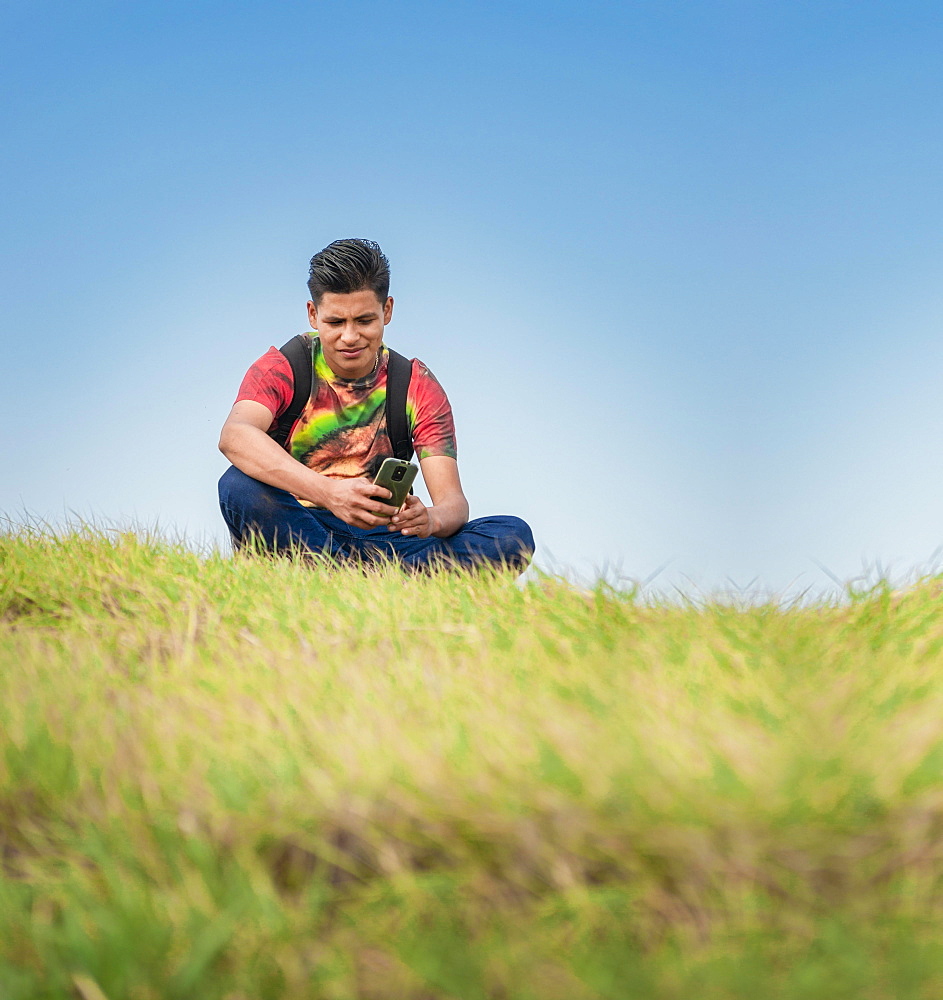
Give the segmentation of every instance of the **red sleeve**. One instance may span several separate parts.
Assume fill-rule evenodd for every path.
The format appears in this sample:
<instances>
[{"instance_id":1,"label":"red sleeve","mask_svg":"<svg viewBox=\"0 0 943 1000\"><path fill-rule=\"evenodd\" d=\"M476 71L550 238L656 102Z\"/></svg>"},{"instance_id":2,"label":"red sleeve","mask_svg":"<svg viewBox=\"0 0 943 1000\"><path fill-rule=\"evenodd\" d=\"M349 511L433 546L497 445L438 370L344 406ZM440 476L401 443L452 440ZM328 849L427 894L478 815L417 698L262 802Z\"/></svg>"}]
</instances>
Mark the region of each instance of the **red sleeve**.
<instances>
[{"instance_id":1,"label":"red sleeve","mask_svg":"<svg viewBox=\"0 0 943 1000\"><path fill-rule=\"evenodd\" d=\"M450 404L445 392L432 373L417 359L413 359L413 370L407 394L407 414L413 439L414 449L418 459L433 456L457 457L457 450L454 423Z\"/></svg>"},{"instance_id":2,"label":"red sleeve","mask_svg":"<svg viewBox=\"0 0 943 1000\"><path fill-rule=\"evenodd\" d=\"M273 415L273 420L277 420L287 409L292 399L294 389L291 365L285 356L274 345L250 367L243 380L236 398L236 402L247 400L258 402L267 407Z\"/></svg>"}]
</instances>

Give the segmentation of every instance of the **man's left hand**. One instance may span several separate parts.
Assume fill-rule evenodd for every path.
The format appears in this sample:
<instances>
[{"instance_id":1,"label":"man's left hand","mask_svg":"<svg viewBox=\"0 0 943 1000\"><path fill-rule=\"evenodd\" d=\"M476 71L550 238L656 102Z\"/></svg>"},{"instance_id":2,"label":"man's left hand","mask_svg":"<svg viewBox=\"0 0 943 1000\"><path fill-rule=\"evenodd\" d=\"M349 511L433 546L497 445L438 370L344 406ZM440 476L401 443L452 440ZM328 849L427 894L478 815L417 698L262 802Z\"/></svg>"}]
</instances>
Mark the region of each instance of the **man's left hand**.
<instances>
[{"instance_id":1,"label":"man's left hand","mask_svg":"<svg viewBox=\"0 0 943 1000\"><path fill-rule=\"evenodd\" d=\"M421 538L427 538L433 533L434 527L432 513L416 495L409 495L402 509L392 517L389 527L389 531L397 531L406 536L413 536Z\"/></svg>"}]
</instances>

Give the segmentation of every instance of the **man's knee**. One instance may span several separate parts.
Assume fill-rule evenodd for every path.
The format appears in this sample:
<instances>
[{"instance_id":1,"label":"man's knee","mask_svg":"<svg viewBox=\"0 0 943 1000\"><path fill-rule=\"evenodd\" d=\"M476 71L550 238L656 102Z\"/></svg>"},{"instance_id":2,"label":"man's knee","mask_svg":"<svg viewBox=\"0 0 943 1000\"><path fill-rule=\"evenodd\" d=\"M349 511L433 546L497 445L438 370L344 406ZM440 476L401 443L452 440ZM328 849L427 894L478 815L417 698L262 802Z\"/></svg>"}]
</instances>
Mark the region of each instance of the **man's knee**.
<instances>
[{"instance_id":1,"label":"man's knee","mask_svg":"<svg viewBox=\"0 0 943 1000\"><path fill-rule=\"evenodd\" d=\"M526 521L516 516L510 515L505 515L498 518L503 527L502 535L507 547L527 560L531 558L535 550L535 543L532 530Z\"/></svg>"},{"instance_id":2,"label":"man's knee","mask_svg":"<svg viewBox=\"0 0 943 1000\"><path fill-rule=\"evenodd\" d=\"M489 561L493 560L521 569L526 567L535 551L535 543L531 528L523 519L512 515L499 515L479 519L468 526L489 539L490 545Z\"/></svg>"},{"instance_id":3,"label":"man's knee","mask_svg":"<svg viewBox=\"0 0 943 1000\"><path fill-rule=\"evenodd\" d=\"M225 509L247 513L255 513L264 514L279 506L282 491L254 479L232 465L219 480L218 488L220 504Z\"/></svg>"},{"instance_id":4,"label":"man's knee","mask_svg":"<svg viewBox=\"0 0 943 1000\"><path fill-rule=\"evenodd\" d=\"M242 548L253 539L266 548L276 548L280 536L286 534L280 523L281 491L258 481L232 466L220 478L218 486L220 509L236 548Z\"/></svg>"}]
</instances>

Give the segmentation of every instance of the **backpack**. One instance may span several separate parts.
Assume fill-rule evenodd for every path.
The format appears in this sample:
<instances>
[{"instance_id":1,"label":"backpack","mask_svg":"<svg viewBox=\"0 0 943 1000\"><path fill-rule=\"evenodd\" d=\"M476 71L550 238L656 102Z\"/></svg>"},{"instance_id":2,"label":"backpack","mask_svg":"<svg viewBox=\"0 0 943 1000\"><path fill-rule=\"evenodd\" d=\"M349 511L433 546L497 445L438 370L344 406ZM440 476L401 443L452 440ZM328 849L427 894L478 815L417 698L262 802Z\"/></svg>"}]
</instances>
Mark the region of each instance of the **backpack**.
<instances>
[{"instance_id":1,"label":"backpack","mask_svg":"<svg viewBox=\"0 0 943 1000\"><path fill-rule=\"evenodd\" d=\"M411 459L413 451L406 410L407 391L412 372L412 364L407 358L388 348L388 360L386 406L386 426L393 450L394 457L407 461ZM286 448L292 427L302 412L311 395L313 374L313 338L308 334L299 334L291 339L280 349L291 365L294 389L291 403L269 434L281 447Z\"/></svg>"}]
</instances>

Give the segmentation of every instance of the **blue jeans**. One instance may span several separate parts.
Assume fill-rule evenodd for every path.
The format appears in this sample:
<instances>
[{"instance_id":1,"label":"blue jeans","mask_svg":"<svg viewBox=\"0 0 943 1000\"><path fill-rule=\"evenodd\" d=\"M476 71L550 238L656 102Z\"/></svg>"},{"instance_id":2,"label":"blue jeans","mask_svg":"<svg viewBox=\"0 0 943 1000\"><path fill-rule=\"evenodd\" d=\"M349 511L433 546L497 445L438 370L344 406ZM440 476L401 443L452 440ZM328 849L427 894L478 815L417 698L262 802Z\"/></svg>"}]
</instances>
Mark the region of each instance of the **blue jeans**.
<instances>
[{"instance_id":1,"label":"blue jeans","mask_svg":"<svg viewBox=\"0 0 943 1000\"><path fill-rule=\"evenodd\" d=\"M404 536L383 526L372 529L361 529L348 524L326 510L305 507L286 491L261 483L231 466L219 480L220 507L237 549L252 539L273 553L287 554L299 550L330 556L339 561L351 560L366 563L393 559L406 569L421 570L446 566L468 568L490 565L505 566L521 571L528 565L535 548L531 529L522 519L512 516L494 516L471 520L449 538Z\"/></svg>"}]
</instances>

